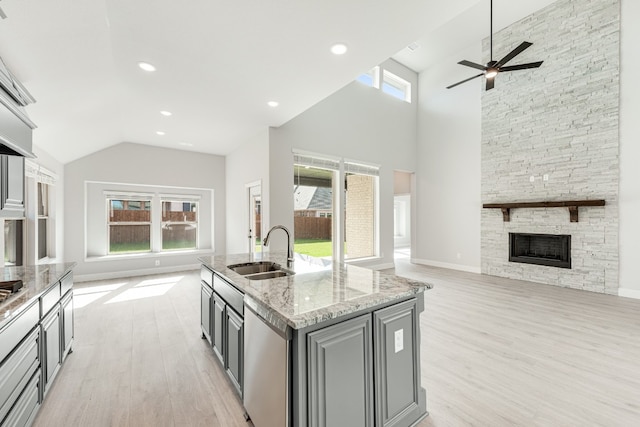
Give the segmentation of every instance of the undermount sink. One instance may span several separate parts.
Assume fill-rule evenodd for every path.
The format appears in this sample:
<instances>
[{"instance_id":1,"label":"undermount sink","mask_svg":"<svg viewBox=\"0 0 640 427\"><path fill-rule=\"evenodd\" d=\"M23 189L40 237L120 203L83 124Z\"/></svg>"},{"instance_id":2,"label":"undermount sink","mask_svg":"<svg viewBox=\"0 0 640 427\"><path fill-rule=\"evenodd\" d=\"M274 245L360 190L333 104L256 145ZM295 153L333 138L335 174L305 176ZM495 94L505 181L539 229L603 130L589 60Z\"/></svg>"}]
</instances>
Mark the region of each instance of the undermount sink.
<instances>
[{"instance_id":1,"label":"undermount sink","mask_svg":"<svg viewBox=\"0 0 640 427\"><path fill-rule=\"evenodd\" d=\"M281 266L277 263L266 261L261 261L259 262L252 262L237 264L229 265L226 267L232 270L241 275L247 275L257 273L271 272L275 271L280 270Z\"/></svg>"},{"instance_id":2,"label":"undermount sink","mask_svg":"<svg viewBox=\"0 0 640 427\"><path fill-rule=\"evenodd\" d=\"M247 275L246 278L250 280L263 280L289 276L295 273L281 270L276 270L278 271L273 271L269 272L253 274L251 275Z\"/></svg>"},{"instance_id":3,"label":"undermount sink","mask_svg":"<svg viewBox=\"0 0 640 427\"><path fill-rule=\"evenodd\" d=\"M263 280L289 276L295 274L293 271L283 269L280 264L268 261L261 261L257 262L251 262L229 265L226 267L245 277L250 280Z\"/></svg>"}]
</instances>

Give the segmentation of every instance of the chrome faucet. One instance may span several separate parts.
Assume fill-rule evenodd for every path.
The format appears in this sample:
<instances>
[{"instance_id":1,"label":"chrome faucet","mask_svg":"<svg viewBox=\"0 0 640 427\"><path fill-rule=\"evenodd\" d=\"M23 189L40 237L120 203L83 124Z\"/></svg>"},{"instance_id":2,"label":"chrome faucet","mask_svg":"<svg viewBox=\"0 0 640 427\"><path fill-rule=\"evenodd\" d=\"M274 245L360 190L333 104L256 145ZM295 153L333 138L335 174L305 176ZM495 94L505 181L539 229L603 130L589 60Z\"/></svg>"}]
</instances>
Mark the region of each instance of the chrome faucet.
<instances>
[{"instance_id":1,"label":"chrome faucet","mask_svg":"<svg viewBox=\"0 0 640 427\"><path fill-rule=\"evenodd\" d=\"M265 247L269 245L268 244L271 232L276 229L282 229L287 235L288 242L287 257L287 267L292 268L294 263L293 250L293 244L292 237L289 231L285 226L281 225L276 225L271 228L268 232L264 240L263 239L263 244Z\"/></svg>"}]
</instances>

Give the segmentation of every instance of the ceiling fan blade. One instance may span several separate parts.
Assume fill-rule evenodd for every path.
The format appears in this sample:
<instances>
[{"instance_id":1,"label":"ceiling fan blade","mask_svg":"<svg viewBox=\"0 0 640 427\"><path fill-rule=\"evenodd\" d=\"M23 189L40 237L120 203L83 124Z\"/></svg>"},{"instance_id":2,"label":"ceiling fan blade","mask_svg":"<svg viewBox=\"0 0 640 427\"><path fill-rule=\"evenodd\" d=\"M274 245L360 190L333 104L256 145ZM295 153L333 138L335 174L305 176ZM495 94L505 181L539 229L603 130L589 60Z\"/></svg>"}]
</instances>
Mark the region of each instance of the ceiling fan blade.
<instances>
[{"instance_id":1,"label":"ceiling fan blade","mask_svg":"<svg viewBox=\"0 0 640 427\"><path fill-rule=\"evenodd\" d=\"M536 68L540 67L543 62L544 61L540 61L538 62L530 63L511 66L507 66L503 67L500 68L500 72L511 71L521 70L526 69Z\"/></svg>"},{"instance_id":2,"label":"ceiling fan blade","mask_svg":"<svg viewBox=\"0 0 640 427\"><path fill-rule=\"evenodd\" d=\"M486 89L487 91L493 89L494 87L494 83L495 77L491 77L493 78L487 78L486 81Z\"/></svg>"},{"instance_id":3,"label":"ceiling fan blade","mask_svg":"<svg viewBox=\"0 0 640 427\"><path fill-rule=\"evenodd\" d=\"M487 67L470 61L464 60L460 61L459 60L458 64L467 66L484 71L488 68Z\"/></svg>"},{"instance_id":4,"label":"ceiling fan blade","mask_svg":"<svg viewBox=\"0 0 640 427\"><path fill-rule=\"evenodd\" d=\"M484 73L480 73L480 74L474 76L467 79L461 81L452 85L448 86L447 89L450 89L466 82L472 80L476 78L484 75Z\"/></svg>"},{"instance_id":5,"label":"ceiling fan blade","mask_svg":"<svg viewBox=\"0 0 640 427\"><path fill-rule=\"evenodd\" d=\"M498 68L504 65L516 56L532 45L532 43L528 42L524 41L526 42L522 42L519 46L514 49L499 61L496 65Z\"/></svg>"}]
</instances>

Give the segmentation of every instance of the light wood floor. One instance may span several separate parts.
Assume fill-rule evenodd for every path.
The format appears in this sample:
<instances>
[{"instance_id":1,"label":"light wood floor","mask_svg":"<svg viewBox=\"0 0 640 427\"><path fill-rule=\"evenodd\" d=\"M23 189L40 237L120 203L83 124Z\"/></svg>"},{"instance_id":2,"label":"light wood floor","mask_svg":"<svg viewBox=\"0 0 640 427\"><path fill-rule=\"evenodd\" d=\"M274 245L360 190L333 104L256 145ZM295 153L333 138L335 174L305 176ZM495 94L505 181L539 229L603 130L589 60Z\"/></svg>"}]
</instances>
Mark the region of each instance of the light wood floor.
<instances>
[{"instance_id":1,"label":"light wood floor","mask_svg":"<svg viewBox=\"0 0 640 427\"><path fill-rule=\"evenodd\" d=\"M426 310L421 316L422 382L427 391L427 403L430 415L418 426L640 426L640 301L506 279L414 265L399 260L395 273L432 282L436 287L426 293ZM242 406L199 332L199 274L195 272L121 280L103 281L76 285L76 326L74 353L69 356L36 419L35 426L246 426Z\"/></svg>"}]
</instances>

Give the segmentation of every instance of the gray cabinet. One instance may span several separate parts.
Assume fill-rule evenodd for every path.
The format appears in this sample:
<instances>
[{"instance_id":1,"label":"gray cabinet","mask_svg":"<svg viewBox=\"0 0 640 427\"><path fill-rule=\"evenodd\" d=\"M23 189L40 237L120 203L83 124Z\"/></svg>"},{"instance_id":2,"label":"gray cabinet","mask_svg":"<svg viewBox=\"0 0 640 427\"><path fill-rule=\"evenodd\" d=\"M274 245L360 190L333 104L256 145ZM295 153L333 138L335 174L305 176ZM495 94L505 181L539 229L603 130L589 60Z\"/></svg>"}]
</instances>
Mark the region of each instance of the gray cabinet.
<instances>
[{"instance_id":1,"label":"gray cabinet","mask_svg":"<svg viewBox=\"0 0 640 427\"><path fill-rule=\"evenodd\" d=\"M0 216L7 217L24 215L24 187L25 179L24 158L18 156L0 155Z\"/></svg>"},{"instance_id":2,"label":"gray cabinet","mask_svg":"<svg viewBox=\"0 0 640 427\"><path fill-rule=\"evenodd\" d=\"M74 334L73 300L73 293L70 289L61 300L61 312L62 354L62 363L66 359L67 355L72 352L72 346Z\"/></svg>"},{"instance_id":3,"label":"gray cabinet","mask_svg":"<svg viewBox=\"0 0 640 427\"><path fill-rule=\"evenodd\" d=\"M61 365L61 326L60 307L58 303L42 321L41 325L42 351L42 373L44 396L46 394Z\"/></svg>"},{"instance_id":4,"label":"gray cabinet","mask_svg":"<svg viewBox=\"0 0 640 427\"><path fill-rule=\"evenodd\" d=\"M307 335L307 366L309 425L313 427L328 426L374 426L373 397L372 315L367 314L362 316L312 332Z\"/></svg>"},{"instance_id":5,"label":"gray cabinet","mask_svg":"<svg viewBox=\"0 0 640 427\"><path fill-rule=\"evenodd\" d=\"M213 290L205 283L201 281L201 321L202 337L206 339L212 345L212 338L211 334L212 324L212 314L213 294Z\"/></svg>"},{"instance_id":6,"label":"gray cabinet","mask_svg":"<svg viewBox=\"0 0 640 427\"><path fill-rule=\"evenodd\" d=\"M225 321L226 303L218 294L214 293L213 296L213 328L212 345L214 352L224 366L225 342L224 336L225 330Z\"/></svg>"},{"instance_id":7,"label":"gray cabinet","mask_svg":"<svg viewBox=\"0 0 640 427\"><path fill-rule=\"evenodd\" d=\"M220 361L232 383L242 398L243 391L244 327L244 311L243 294L226 280L213 273L203 266L201 270L201 325L203 336L208 339L216 356Z\"/></svg>"},{"instance_id":8,"label":"gray cabinet","mask_svg":"<svg viewBox=\"0 0 640 427\"><path fill-rule=\"evenodd\" d=\"M40 359L38 343L39 337L39 328L35 328L15 350L0 365L0 420L4 419L20 396L23 392L26 385L39 368Z\"/></svg>"},{"instance_id":9,"label":"gray cabinet","mask_svg":"<svg viewBox=\"0 0 640 427\"><path fill-rule=\"evenodd\" d=\"M244 328L244 323L243 318L227 305L226 312L226 340L225 369L235 387L242 397L243 381Z\"/></svg>"},{"instance_id":10,"label":"gray cabinet","mask_svg":"<svg viewBox=\"0 0 640 427\"><path fill-rule=\"evenodd\" d=\"M418 332L419 313L416 298L373 312L374 347L374 367L376 410L376 426L382 427L395 426L408 426L423 416L426 410L424 393L421 387L419 357L420 338Z\"/></svg>"}]
</instances>

